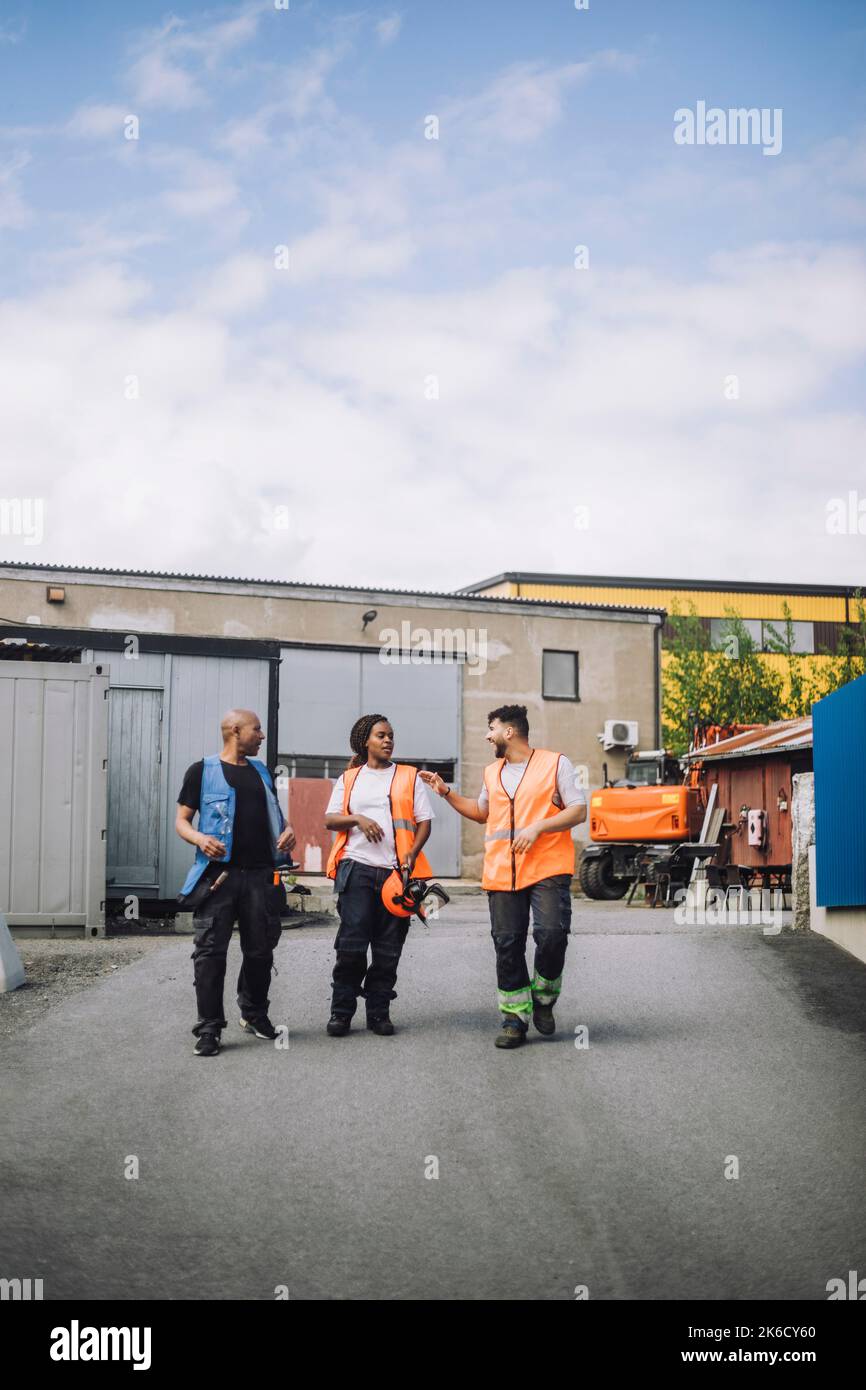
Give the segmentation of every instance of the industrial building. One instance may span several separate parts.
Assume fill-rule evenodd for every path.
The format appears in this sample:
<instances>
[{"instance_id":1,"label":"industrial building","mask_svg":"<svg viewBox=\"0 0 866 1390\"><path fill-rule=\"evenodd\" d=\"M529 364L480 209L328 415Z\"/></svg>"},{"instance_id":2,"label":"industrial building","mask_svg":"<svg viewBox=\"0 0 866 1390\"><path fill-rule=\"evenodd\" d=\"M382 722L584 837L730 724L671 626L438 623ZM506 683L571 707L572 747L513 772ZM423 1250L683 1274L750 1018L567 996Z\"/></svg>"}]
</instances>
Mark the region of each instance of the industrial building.
<instances>
[{"instance_id":1,"label":"industrial building","mask_svg":"<svg viewBox=\"0 0 866 1390\"><path fill-rule=\"evenodd\" d=\"M843 629L857 625L858 592L854 587L700 580L572 575L529 572L506 572L467 586L461 592L477 595L542 599L554 601L647 606L685 614L693 609L712 641L720 639L728 611L738 612L759 651L768 652L771 625L780 631L786 606L793 622L794 650L806 656L824 657L836 654ZM667 641L673 633L668 622L662 638Z\"/></svg>"},{"instance_id":2,"label":"industrial building","mask_svg":"<svg viewBox=\"0 0 866 1390\"><path fill-rule=\"evenodd\" d=\"M382 711L395 725L397 759L436 769L470 794L479 788L490 753L485 740L488 710L511 701L528 705L532 743L566 752L591 785L601 781L603 760L617 776L628 736L654 747L659 742L661 611L659 606L535 597L426 592L8 563L0 566L0 677L6 681L7 723L24 719L21 670L40 642L57 656L41 686L48 692L63 665L87 668L91 678L107 679L103 732L94 729L87 756L105 740L105 818L100 826L97 795L92 833L104 836L106 895L173 899L185 874L192 850L173 833L176 798L187 765L219 747L219 717L228 706L254 707L267 731L266 754L300 833L296 854L304 871L319 871L326 846L318 818L321 800L349 759L348 729L361 712ZM0 834L0 911L55 923L80 921L81 905L64 907L61 873L48 899L26 875L15 871L12 838ZM427 853L438 876L480 875L482 829L439 806ZM0 826L11 825L30 793L28 775L0 775ZM39 742L40 705L30 699L28 737ZM70 744L70 767L81 759Z\"/></svg>"}]
</instances>

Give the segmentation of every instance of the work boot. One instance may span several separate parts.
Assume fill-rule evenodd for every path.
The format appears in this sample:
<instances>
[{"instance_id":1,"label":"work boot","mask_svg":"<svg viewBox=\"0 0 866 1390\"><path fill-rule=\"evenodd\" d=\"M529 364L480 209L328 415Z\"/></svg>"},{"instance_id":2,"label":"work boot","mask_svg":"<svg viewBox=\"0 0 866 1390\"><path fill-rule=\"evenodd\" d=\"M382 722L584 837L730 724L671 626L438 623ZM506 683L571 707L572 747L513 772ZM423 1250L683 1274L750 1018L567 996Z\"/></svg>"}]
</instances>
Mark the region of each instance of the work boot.
<instances>
[{"instance_id":1,"label":"work boot","mask_svg":"<svg viewBox=\"0 0 866 1390\"><path fill-rule=\"evenodd\" d=\"M242 1018L239 1021L240 1027L246 1032L262 1039L272 1041L276 1039L279 1035L265 1014L254 1020Z\"/></svg>"},{"instance_id":2,"label":"work boot","mask_svg":"<svg viewBox=\"0 0 866 1390\"><path fill-rule=\"evenodd\" d=\"M395 1030L388 1013L375 1015L367 1014L367 1029L377 1034L383 1036L389 1036L394 1034Z\"/></svg>"},{"instance_id":3,"label":"work boot","mask_svg":"<svg viewBox=\"0 0 866 1390\"><path fill-rule=\"evenodd\" d=\"M220 1050L220 1038L219 1034L207 1033L203 1033L197 1039L194 1049L194 1055L205 1057L215 1056L219 1054Z\"/></svg>"},{"instance_id":4,"label":"work boot","mask_svg":"<svg viewBox=\"0 0 866 1390\"><path fill-rule=\"evenodd\" d=\"M541 1003L534 1000L533 1007L533 1022L536 1029L542 1034L548 1036L555 1033L555 1022L552 1003Z\"/></svg>"},{"instance_id":5,"label":"work boot","mask_svg":"<svg viewBox=\"0 0 866 1390\"><path fill-rule=\"evenodd\" d=\"M351 1017L333 1012L326 1027L327 1035L334 1037L345 1036L350 1031Z\"/></svg>"},{"instance_id":6,"label":"work boot","mask_svg":"<svg viewBox=\"0 0 866 1390\"><path fill-rule=\"evenodd\" d=\"M505 1049L514 1049L524 1044L526 1040L526 1031L515 1015L504 1014L502 1028L495 1040L495 1047Z\"/></svg>"}]
</instances>

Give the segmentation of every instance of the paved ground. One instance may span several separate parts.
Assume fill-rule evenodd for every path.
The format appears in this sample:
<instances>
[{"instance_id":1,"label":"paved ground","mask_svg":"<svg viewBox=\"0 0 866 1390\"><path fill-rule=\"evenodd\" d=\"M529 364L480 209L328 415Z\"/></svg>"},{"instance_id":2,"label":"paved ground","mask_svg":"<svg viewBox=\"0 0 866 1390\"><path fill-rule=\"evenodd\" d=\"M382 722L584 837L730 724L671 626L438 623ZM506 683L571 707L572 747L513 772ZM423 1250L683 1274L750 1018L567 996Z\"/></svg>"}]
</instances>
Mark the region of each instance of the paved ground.
<instances>
[{"instance_id":1,"label":"paved ground","mask_svg":"<svg viewBox=\"0 0 866 1390\"><path fill-rule=\"evenodd\" d=\"M212 1062L192 1057L190 939L174 939L55 1007L35 1025L0 1043L0 1096L5 1134L0 1165L0 1276L44 1278L46 1298L271 1299L280 1284L296 1299L572 1299L579 1284L594 1298L824 1299L827 1279L866 1269L866 968L821 938L764 937L758 927L674 928L671 914L604 904L578 903L556 1036L508 1054L494 1050L493 964L483 899L463 899L450 923L410 934L393 1011L399 1035L387 1040L359 1030L341 1041L324 1036L332 939L329 928L284 934L271 1016L290 1025L288 1050L246 1038L232 1022L224 1053ZM588 1027L589 1048L576 1049L574 1029ZM739 1160L739 1179L725 1180L728 1155ZM138 1180L123 1178L130 1155L138 1158Z\"/></svg>"}]
</instances>

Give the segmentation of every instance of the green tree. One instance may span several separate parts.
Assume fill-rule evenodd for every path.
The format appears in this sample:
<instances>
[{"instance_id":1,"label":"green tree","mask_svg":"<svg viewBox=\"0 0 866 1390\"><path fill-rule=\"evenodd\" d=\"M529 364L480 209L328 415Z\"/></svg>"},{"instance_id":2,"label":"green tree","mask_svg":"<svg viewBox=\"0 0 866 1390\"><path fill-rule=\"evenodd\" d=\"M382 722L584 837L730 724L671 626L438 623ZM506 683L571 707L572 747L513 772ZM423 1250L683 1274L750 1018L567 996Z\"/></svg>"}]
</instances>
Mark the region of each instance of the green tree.
<instances>
[{"instance_id":1,"label":"green tree","mask_svg":"<svg viewBox=\"0 0 866 1390\"><path fill-rule=\"evenodd\" d=\"M726 610L717 647L712 647L710 635L692 605L685 616L675 606L668 618L672 632L664 669L663 724L665 746L677 754L687 750L696 717L714 723L765 723L783 717L783 676L762 660L758 647L740 615L732 609Z\"/></svg>"}]
</instances>

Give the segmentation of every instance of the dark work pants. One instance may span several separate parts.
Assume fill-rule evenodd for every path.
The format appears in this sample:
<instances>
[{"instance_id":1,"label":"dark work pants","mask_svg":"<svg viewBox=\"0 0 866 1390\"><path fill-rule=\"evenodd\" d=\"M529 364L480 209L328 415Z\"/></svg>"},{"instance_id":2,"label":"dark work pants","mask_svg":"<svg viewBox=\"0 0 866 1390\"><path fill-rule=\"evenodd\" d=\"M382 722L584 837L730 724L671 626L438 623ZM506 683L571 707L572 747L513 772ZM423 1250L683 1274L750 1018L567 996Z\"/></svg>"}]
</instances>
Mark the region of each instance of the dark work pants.
<instances>
[{"instance_id":1,"label":"dark work pants","mask_svg":"<svg viewBox=\"0 0 866 1390\"><path fill-rule=\"evenodd\" d=\"M488 891L492 938L496 953L498 1000L500 1011L516 1017L522 1027L527 1028L534 1002L552 1004L558 999L570 930L572 907L570 889L571 875L563 874L549 877L518 891ZM531 982L526 963L526 950L530 911L535 945L534 972Z\"/></svg>"},{"instance_id":2,"label":"dark work pants","mask_svg":"<svg viewBox=\"0 0 866 1390\"><path fill-rule=\"evenodd\" d=\"M223 992L227 954L235 920L238 924L243 961L237 983L237 998L242 1017L252 1020L266 1014L269 1006L268 992L273 964L273 951L280 940L282 892L273 882L273 870L233 868L227 865L228 879L194 911L194 949L192 953L199 1020L192 1031L197 1036L205 1032L218 1033L227 1025L223 1010Z\"/></svg>"},{"instance_id":3,"label":"dark work pants","mask_svg":"<svg viewBox=\"0 0 866 1390\"><path fill-rule=\"evenodd\" d=\"M395 917L381 902L381 889L391 871L362 864L344 857L338 865L335 886L340 926L335 940L336 962L333 974L332 1011L347 1018L354 1015L359 995L365 998L367 1015L373 1017L387 1013L390 1001L397 996L394 988L399 961L411 919ZM368 947L371 958L368 966Z\"/></svg>"}]
</instances>

